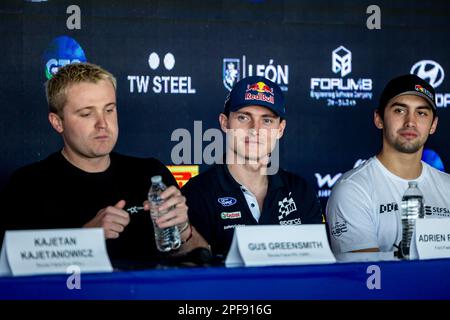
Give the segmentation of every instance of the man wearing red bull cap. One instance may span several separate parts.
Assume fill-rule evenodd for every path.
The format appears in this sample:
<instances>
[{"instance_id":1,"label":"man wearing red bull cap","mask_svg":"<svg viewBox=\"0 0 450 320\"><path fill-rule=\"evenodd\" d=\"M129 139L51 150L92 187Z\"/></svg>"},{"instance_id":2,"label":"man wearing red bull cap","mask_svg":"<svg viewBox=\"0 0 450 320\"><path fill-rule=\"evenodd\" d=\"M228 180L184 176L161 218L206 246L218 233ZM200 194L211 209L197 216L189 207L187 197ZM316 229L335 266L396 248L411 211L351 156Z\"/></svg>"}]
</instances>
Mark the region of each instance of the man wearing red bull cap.
<instances>
[{"instance_id":1,"label":"man wearing red bull cap","mask_svg":"<svg viewBox=\"0 0 450 320\"><path fill-rule=\"evenodd\" d=\"M326 212L332 248L335 253L356 252L386 252L397 251L402 235L402 229L400 216L401 200L409 181L416 181L423 195L427 216L440 217L450 217L450 175L437 170L421 160L424 145L430 135L436 131L438 120L436 113L435 92L433 87L421 78L409 74L392 79L383 90L378 107L374 113L374 125L382 131L383 142L381 151L362 165L344 174L334 187L328 203Z\"/></svg>"},{"instance_id":2,"label":"man wearing red bull cap","mask_svg":"<svg viewBox=\"0 0 450 320\"><path fill-rule=\"evenodd\" d=\"M209 243L214 254L224 256L229 251L235 227L243 225L265 225L270 224L285 225L322 223L322 216L320 204L314 190L303 178L280 169L274 171L274 152L277 141L283 136L286 123L284 97L278 85L262 77L252 76L243 79L235 85L226 99L224 110L219 117L220 126L227 138L225 164L216 164L203 173L193 178L183 187L182 192L187 199L189 220L192 224Z\"/></svg>"}]
</instances>

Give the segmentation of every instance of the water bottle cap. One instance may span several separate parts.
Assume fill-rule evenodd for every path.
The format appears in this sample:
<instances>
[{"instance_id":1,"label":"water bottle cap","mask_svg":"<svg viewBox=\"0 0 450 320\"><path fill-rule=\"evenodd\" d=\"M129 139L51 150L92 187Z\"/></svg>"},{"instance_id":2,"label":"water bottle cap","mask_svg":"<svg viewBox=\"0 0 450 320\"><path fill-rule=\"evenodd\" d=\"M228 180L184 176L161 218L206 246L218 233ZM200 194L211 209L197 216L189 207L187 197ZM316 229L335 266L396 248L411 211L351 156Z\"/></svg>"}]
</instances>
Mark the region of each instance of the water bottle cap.
<instances>
[{"instance_id":1,"label":"water bottle cap","mask_svg":"<svg viewBox=\"0 0 450 320\"><path fill-rule=\"evenodd\" d=\"M154 175L151 179L151 181L153 184L160 183L162 181L162 177L159 175L155 176Z\"/></svg>"},{"instance_id":2,"label":"water bottle cap","mask_svg":"<svg viewBox=\"0 0 450 320\"><path fill-rule=\"evenodd\" d=\"M408 182L409 186L410 187L417 187L418 184L417 181L410 181Z\"/></svg>"}]
</instances>

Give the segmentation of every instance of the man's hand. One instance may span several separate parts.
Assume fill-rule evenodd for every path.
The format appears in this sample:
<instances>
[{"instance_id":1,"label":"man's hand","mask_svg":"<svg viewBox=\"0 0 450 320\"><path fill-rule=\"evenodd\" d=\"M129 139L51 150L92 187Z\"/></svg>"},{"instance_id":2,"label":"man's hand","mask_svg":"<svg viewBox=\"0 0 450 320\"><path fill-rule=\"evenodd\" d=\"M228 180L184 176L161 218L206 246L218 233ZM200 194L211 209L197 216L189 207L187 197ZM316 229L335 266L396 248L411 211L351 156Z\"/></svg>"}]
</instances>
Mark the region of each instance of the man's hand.
<instances>
[{"instance_id":1,"label":"man's hand","mask_svg":"<svg viewBox=\"0 0 450 320\"><path fill-rule=\"evenodd\" d=\"M158 209L160 213L161 212L168 210L168 212L162 216L156 219L155 221L159 228L165 228L170 227L176 225L180 225L185 224L188 220L187 212L188 208L186 204L186 199L181 193L179 189L174 186L170 186L160 195L164 202ZM150 210L150 205L148 201L144 201L144 210Z\"/></svg>"},{"instance_id":2,"label":"man's hand","mask_svg":"<svg viewBox=\"0 0 450 320\"><path fill-rule=\"evenodd\" d=\"M175 251L173 255L181 255L195 248L202 247L209 249L209 245L204 239L189 222L188 217L188 208L186 204L186 198L181 193L179 189L174 186L171 186L161 194L161 198L166 201L159 207L159 211L169 210L166 214L160 217L155 220L156 224L161 228L165 228L177 225L180 230L183 243L180 249ZM144 201L144 210L150 210L150 206L149 201Z\"/></svg>"},{"instance_id":3,"label":"man's hand","mask_svg":"<svg viewBox=\"0 0 450 320\"><path fill-rule=\"evenodd\" d=\"M100 227L104 229L105 239L114 239L118 238L120 234L125 228L129 224L130 220L129 214L123 209L126 203L124 200L120 200L117 204L113 206L109 206L105 208L100 210L93 219L84 225L83 227L87 228L91 228Z\"/></svg>"},{"instance_id":4,"label":"man's hand","mask_svg":"<svg viewBox=\"0 0 450 320\"><path fill-rule=\"evenodd\" d=\"M186 204L186 199L181 193L179 189L174 186L170 186L163 192L162 192L160 196L163 200L163 204L158 208L159 212L163 212L167 210L168 212L162 216L157 218L155 221L159 228L165 228L177 225L181 232L181 238L184 243L191 235L192 230L189 226L188 218L187 211L188 213L188 208ZM150 210L150 204L148 200L144 202L144 210Z\"/></svg>"}]
</instances>

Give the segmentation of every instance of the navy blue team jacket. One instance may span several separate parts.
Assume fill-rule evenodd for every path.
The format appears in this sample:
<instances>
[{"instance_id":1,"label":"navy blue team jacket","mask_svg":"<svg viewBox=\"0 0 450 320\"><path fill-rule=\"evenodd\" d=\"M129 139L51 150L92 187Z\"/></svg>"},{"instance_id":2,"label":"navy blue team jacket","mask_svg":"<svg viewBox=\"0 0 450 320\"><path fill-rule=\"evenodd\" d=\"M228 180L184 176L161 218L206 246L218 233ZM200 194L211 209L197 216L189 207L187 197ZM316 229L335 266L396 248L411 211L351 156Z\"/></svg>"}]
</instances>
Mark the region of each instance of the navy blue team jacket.
<instances>
[{"instance_id":1,"label":"navy blue team jacket","mask_svg":"<svg viewBox=\"0 0 450 320\"><path fill-rule=\"evenodd\" d=\"M188 215L191 222L194 226L211 246L213 254L220 255L226 255L230 247L235 227L242 225L258 225L278 224L282 225L305 224L319 224L323 221L320 203L313 188L301 177L280 169L277 174L268 176L269 180L268 190L261 212L259 222L255 220L249 208L240 185L231 175L226 165L218 164L213 166L203 173L190 179L188 183L181 189L187 200L187 204L189 208Z\"/></svg>"}]
</instances>

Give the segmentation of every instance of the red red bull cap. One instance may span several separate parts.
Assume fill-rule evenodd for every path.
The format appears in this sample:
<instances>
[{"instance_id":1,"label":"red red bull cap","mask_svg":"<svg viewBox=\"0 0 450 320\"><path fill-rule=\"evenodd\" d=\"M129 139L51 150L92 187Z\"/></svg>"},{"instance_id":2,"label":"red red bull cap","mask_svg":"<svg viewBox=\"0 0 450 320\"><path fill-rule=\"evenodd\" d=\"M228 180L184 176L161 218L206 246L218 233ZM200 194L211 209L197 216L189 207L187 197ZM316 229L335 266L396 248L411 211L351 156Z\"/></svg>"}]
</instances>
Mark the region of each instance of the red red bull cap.
<instances>
[{"instance_id":1,"label":"red red bull cap","mask_svg":"<svg viewBox=\"0 0 450 320\"><path fill-rule=\"evenodd\" d=\"M243 79L236 83L227 97L225 101L224 113L234 112L246 106L255 105L266 107L282 118L286 118L284 96L279 86L275 83L263 77L257 76L250 76Z\"/></svg>"}]
</instances>

